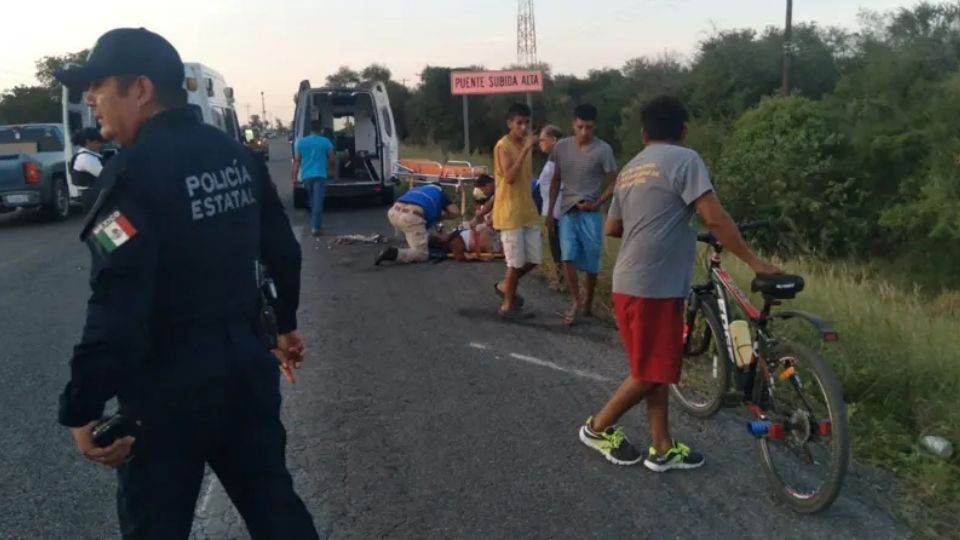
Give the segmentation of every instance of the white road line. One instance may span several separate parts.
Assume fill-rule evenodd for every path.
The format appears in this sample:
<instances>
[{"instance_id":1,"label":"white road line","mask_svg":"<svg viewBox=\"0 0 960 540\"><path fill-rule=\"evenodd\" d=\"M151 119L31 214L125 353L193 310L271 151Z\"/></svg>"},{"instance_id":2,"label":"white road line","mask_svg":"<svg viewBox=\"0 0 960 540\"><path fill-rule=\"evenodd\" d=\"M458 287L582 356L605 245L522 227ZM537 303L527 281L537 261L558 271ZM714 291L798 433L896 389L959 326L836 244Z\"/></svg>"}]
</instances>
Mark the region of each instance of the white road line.
<instances>
[{"instance_id":1,"label":"white road line","mask_svg":"<svg viewBox=\"0 0 960 540\"><path fill-rule=\"evenodd\" d=\"M510 353L510 357L519 360L535 365L552 369L558 371L575 375L584 378L602 382L609 382L613 380L595 373L590 372L577 369L564 367L549 361L526 355L515 353Z\"/></svg>"},{"instance_id":2,"label":"white road line","mask_svg":"<svg viewBox=\"0 0 960 540\"><path fill-rule=\"evenodd\" d=\"M469 347L480 350L487 350L490 348L486 344L472 342L468 344Z\"/></svg>"}]
</instances>

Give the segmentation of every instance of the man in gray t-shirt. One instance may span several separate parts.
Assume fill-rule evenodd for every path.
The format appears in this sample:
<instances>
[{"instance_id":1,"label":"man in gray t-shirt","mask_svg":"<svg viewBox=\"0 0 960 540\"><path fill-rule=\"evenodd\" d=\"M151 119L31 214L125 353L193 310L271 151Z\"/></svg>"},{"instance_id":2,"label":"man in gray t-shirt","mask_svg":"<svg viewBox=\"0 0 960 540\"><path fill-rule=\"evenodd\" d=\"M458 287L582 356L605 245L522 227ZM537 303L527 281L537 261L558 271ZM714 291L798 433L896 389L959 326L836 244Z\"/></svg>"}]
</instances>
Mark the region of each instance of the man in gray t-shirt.
<instances>
[{"instance_id":1,"label":"man in gray t-shirt","mask_svg":"<svg viewBox=\"0 0 960 540\"><path fill-rule=\"evenodd\" d=\"M689 290L696 250L696 229L690 224L695 212L693 202L713 189L705 164L695 151L679 145L656 143L648 146L628 163L618 180L607 219L621 221L623 230L621 246L613 273L613 292L637 297L652 298L684 298Z\"/></svg>"},{"instance_id":2,"label":"man in gray t-shirt","mask_svg":"<svg viewBox=\"0 0 960 540\"><path fill-rule=\"evenodd\" d=\"M574 136L560 140L550 154L549 163L554 164L554 178L550 192L550 208L559 205L560 218L547 217L547 228L558 235L565 275L568 283L572 302L564 317L564 322L569 325L574 322L578 309L587 316L592 313L593 298L603 249L603 217L599 209L611 198L617 168L612 149L607 143L595 137L597 110L593 105L583 104L574 109ZM581 299L577 271L586 273L585 298Z\"/></svg>"},{"instance_id":3,"label":"man in gray t-shirt","mask_svg":"<svg viewBox=\"0 0 960 540\"><path fill-rule=\"evenodd\" d=\"M744 261L757 273L780 273L779 269L762 261L746 246L734 222L726 213L715 194L705 166L698 154L682 145L686 135L687 112L675 98L660 97L645 105L641 112L645 149L628 164L618 178L605 229L606 235L623 238L613 276L613 302L620 335L630 361L631 373L600 412L581 427L580 438L584 444L604 454L609 461L622 465L631 465L643 461L646 467L657 472L700 467L704 461L703 456L670 437L668 426L668 386L679 382L683 349L684 299L689 289L696 249L696 231L690 224L695 212L726 249ZM645 454L638 451L615 424L622 415L644 398L647 402L647 410L653 444Z\"/></svg>"}]
</instances>

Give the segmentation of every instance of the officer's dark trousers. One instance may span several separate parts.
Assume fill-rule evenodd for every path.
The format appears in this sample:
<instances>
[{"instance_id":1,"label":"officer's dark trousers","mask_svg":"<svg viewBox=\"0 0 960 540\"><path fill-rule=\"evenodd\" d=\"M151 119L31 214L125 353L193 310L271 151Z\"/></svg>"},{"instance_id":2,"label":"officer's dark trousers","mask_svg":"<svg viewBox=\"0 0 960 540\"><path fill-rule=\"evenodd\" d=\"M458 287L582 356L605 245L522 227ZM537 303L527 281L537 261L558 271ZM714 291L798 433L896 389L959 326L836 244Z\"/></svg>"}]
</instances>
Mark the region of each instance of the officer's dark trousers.
<instances>
[{"instance_id":1,"label":"officer's dark trousers","mask_svg":"<svg viewBox=\"0 0 960 540\"><path fill-rule=\"evenodd\" d=\"M162 350L148 372L147 389L139 400L121 403L121 407L136 407L143 422L143 431L135 444L135 457L119 470L118 511L123 538L186 539L189 535L206 462L210 466L243 518L253 539L318 539L311 516L295 492L285 459L286 432L279 418L280 396L277 363L248 327L238 326L196 333Z\"/></svg>"}]
</instances>

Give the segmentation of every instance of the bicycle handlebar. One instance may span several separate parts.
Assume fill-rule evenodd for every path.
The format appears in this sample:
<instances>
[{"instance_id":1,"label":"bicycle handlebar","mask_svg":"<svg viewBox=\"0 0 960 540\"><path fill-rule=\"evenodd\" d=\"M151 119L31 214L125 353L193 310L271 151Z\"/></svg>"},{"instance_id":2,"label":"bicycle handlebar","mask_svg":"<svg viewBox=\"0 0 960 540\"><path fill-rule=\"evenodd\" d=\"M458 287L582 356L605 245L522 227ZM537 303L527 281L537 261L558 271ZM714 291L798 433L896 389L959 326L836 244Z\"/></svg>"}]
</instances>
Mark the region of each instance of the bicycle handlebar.
<instances>
[{"instance_id":1,"label":"bicycle handlebar","mask_svg":"<svg viewBox=\"0 0 960 540\"><path fill-rule=\"evenodd\" d=\"M738 231L743 232L764 228L771 225L771 221L767 219L765 220L761 220L739 224L737 225ZM709 232L699 233L697 237L697 241L715 245L718 243L716 239L712 233L708 231Z\"/></svg>"}]
</instances>

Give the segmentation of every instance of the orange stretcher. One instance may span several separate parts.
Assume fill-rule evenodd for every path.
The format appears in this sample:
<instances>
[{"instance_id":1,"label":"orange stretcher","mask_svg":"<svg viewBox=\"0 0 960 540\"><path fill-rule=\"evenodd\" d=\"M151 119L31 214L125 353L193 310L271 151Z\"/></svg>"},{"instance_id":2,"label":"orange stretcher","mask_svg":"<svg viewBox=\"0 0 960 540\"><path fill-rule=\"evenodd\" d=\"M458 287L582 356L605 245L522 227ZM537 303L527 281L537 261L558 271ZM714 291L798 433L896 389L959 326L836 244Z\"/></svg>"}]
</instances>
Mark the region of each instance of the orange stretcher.
<instances>
[{"instance_id":1,"label":"orange stretcher","mask_svg":"<svg viewBox=\"0 0 960 540\"><path fill-rule=\"evenodd\" d=\"M461 214L466 212L467 183L474 182L483 174L488 174L488 168L484 166L476 166L466 161L452 160L442 163L434 160L414 158L404 158L397 162L395 168L395 175L397 179L408 184L408 188L412 189L416 183L427 184L437 184L455 187L460 195Z\"/></svg>"},{"instance_id":2,"label":"orange stretcher","mask_svg":"<svg viewBox=\"0 0 960 540\"><path fill-rule=\"evenodd\" d=\"M423 181L436 180L476 180L481 174L489 174L486 166L475 166L466 161L448 161L443 164L434 160L411 158L398 160L398 174L407 177L419 178Z\"/></svg>"}]
</instances>

